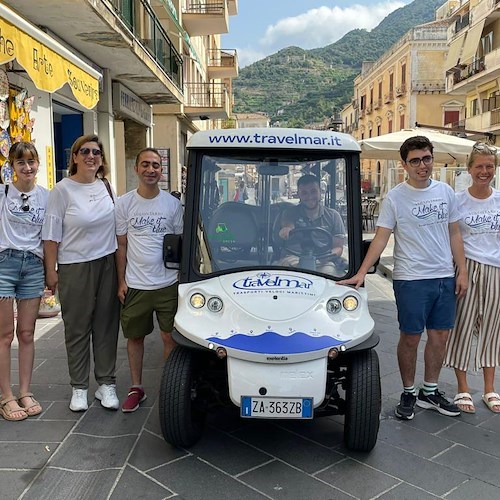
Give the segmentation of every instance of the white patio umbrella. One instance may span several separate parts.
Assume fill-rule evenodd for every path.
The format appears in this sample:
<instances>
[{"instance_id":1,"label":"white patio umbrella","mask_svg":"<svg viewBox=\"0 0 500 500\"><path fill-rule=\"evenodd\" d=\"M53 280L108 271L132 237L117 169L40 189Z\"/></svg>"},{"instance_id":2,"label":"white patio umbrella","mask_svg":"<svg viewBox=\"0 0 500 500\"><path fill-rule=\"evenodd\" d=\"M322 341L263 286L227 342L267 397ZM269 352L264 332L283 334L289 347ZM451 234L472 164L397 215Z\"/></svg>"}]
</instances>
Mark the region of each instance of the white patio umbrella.
<instances>
[{"instance_id":1,"label":"white patio umbrella","mask_svg":"<svg viewBox=\"0 0 500 500\"><path fill-rule=\"evenodd\" d=\"M411 128L359 141L361 148L361 159L388 160L400 160L399 148L406 139L417 135L426 136L432 143L434 147L434 154L435 162L440 163L451 164L455 162L461 163L465 163L475 141L461 138L425 128Z\"/></svg>"}]
</instances>

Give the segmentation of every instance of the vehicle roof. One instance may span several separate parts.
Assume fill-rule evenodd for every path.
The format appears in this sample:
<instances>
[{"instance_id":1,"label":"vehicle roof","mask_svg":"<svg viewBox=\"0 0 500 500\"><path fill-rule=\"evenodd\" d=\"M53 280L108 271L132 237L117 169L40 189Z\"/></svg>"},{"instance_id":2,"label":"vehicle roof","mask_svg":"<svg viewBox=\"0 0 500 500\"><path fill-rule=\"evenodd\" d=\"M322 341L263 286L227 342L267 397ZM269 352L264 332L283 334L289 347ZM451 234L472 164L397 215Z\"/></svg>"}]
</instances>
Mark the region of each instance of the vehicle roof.
<instances>
[{"instance_id":1,"label":"vehicle roof","mask_svg":"<svg viewBox=\"0 0 500 500\"><path fill-rule=\"evenodd\" d=\"M189 140L187 144L188 149L226 148L237 149L278 149L329 150L356 152L361 152L359 144L352 136L340 132L287 128L243 128L239 129L221 129L196 132Z\"/></svg>"}]
</instances>

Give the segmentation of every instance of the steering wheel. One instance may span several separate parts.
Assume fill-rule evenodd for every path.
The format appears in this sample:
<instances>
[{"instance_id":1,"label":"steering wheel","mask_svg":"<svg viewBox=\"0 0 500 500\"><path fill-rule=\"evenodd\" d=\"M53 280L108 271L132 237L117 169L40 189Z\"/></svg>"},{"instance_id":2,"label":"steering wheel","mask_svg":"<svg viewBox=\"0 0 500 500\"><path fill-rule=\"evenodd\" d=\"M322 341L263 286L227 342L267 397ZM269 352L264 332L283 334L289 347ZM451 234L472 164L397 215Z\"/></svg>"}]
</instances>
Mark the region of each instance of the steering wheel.
<instances>
[{"instance_id":1,"label":"steering wheel","mask_svg":"<svg viewBox=\"0 0 500 500\"><path fill-rule=\"evenodd\" d=\"M325 229L321 227L300 227L291 230L283 245L286 250L291 254L297 256L312 255L318 258L326 257L331 255L333 247L333 236Z\"/></svg>"}]
</instances>

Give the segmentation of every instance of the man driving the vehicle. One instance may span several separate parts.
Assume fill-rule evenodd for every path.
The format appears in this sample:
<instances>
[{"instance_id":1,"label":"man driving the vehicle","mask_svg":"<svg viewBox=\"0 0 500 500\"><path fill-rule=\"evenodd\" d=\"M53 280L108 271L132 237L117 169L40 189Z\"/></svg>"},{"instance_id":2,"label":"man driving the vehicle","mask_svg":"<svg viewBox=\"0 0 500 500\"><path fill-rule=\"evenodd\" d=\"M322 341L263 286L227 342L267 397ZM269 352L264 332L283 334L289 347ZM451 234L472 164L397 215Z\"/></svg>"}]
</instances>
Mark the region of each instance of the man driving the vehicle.
<instances>
[{"instance_id":1,"label":"man driving the vehicle","mask_svg":"<svg viewBox=\"0 0 500 500\"><path fill-rule=\"evenodd\" d=\"M284 257L279 261L279 265L294 267L305 267L303 257L292 250L292 241L295 237L291 231L295 229L300 230L295 233L299 237L296 246L304 249L310 247L314 260L313 269L326 274L339 274L339 270L335 267L340 263L343 250L345 230L341 216L336 210L326 207L321 202L321 190L320 179L316 176L309 173L299 178L297 182L297 189L299 200L299 204L285 211L281 218L281 228L279 232L279 237L287 242L284 246ZM303 230L301 236L298 235L302 228L319 228L325 230L329 235ZM311 241L309 247L304 239L308 237ZM324 246L324 251L321 250L320 246Z\"/></svg>"}]
</instances>

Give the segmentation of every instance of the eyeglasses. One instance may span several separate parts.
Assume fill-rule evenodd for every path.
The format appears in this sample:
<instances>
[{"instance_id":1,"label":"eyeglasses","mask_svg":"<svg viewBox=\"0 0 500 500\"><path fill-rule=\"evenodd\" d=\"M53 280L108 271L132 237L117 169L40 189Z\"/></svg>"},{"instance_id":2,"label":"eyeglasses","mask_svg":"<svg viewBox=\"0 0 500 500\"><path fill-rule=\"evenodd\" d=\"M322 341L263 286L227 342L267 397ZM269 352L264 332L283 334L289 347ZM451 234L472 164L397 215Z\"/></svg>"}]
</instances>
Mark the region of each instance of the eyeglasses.
<instances>
[{"instance_id":1,"label":"eyeglasses","mask_svg":"<svg viewBox=\"0 0 500 500\"><path fill-rule=\"evenodd\" d=\"M433 156L429 155L428 155L421 158L413 158L405 162L409 164L413 167L419 167L421 163L421 162L425 164L424 165L428 166L432 164L433 162Z\"/></svg>"},{"instance_id":2,"label":"eyeglasses","mask_svg":"<svg viewBox=\"0 0 500 500\"><path fill-rule=\"evenodd\" d=\"M30 205L29 207L28 201L30 196L24 193L21 193L20 195L22 200L21 209L22 211L26 212L30 210Z\"/></svg>"},{"instance_id":3,"label":"eyeglasses","mask_svg":"<svg viewBox=\"0 0 500 500\"><path fill-rule=\"evenodd\" d=\"M488 144L479 142L480 143L475 143L472 148L475 152L476 151L487 154L496 155L497 153L497 148L489 145Z\"/></svg>"},{"instance_id":4,"label":"eyeglasses","mask_svg":"<svg viewBox=\"0 0 500 500\"><path fill-rule=\"evenodd\" d=\"M101 150L96 148L92 148L84 147L85 148L80 148L79 153L85 156L89 155L90 153L91 151L93 155L94 156L100 156L102 155L102 151Z\"/></svg>"}]
</instances>

